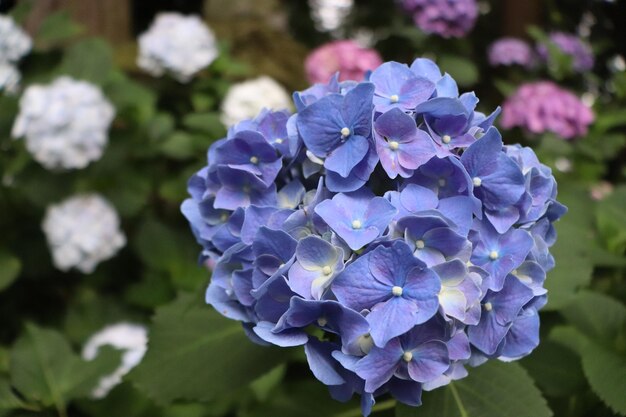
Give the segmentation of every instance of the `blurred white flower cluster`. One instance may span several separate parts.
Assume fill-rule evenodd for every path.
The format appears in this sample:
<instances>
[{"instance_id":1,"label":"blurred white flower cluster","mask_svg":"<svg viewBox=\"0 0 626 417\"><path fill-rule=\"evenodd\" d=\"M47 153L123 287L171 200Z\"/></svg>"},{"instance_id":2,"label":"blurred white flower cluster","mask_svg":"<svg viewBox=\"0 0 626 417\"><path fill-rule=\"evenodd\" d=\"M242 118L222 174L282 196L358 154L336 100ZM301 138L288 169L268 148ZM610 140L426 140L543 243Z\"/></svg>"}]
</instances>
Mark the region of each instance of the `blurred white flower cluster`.
<instances>
[{"instance_id":1,"label":"blurred white flower cluster","mask_svg":"<svg viewBox=\"0 0 626 417\"><path fill-rule=\"evenodd\" d=\"M210 65L217 58L218 50L214 34L198 16L187 16L177 13L160 13L147 31L139 37L139 49L138 66L154 76L160 76L167 72L181 82L188 82L196 73Z\"/></svg>"},{"instance_id":2,"label":"blurred white flower cluster","mask_svg":"<svg viewBox=\"0 0 626 417\"><path fill-rule=\"evenodd\" d=\"M120 228L120 221L117 213L112 205L101 196L95 194L72 196L62 202L48 207L42 226L52 253L54 263L57 268L65 272L73 267L86 274L93 272L98 263L114 256L126 243L126 238Z\"/></svg>"},{"instance_id":3,"label":"blurred white flower cluster","mask_svg":"<svg viewBox=\"0 0 626 417\"><path fill-rule=\"evenodd\" d=\"M317 29L323 32L339 32L348 16L352 10L354 5L354 0L309 0L308 2L311 10L311 14ZM332 33L337 35L340 33Z\"/></svg>"},{"instance_id":4,"label":"blurred white flower cluster","mask_svg":"<svg viewBox=\"0 0 626 417\"><path fill-rule=\"evenodd\" d=\"M106 327L94 335L88 340L83 349L82 355L85 360L94 360L98 355L100 348L104 346L110 346L116 349L124 351L122 355L122 362L118 368L111 374L101 378L98 385L92 393L92 397L97 399L106 397L113 387L122 382L123 376L140 363L147 350L148 337L147 330L144 326L128 323L119 323Z\"/></svg>"},{"instance_id":5,"label":"blurred white flower cluster","mask_svg":"<svg viewBox=\"0 0 626 417\"><path fill-rule=\"evenodd\" d=\"M0 15L0 91L4 90L10 93L16 93L21 76L16 67L17 62L25 55L29 52L32 47L32 42L30 38L14 21L11 17Z\"/></svg>"},{"instance_id":6,"label":"blurred white flower cluster","mask_svg":"<svg viewBox=\"0 0 626 417\"><path fill-rule=\"evenodd\" d=\"M114 117L115 109L104 96L99 88L87 82L74 80L68 77L60 77L48 86L34 85L27 88L20 101L20 111L13 127L12 135L16 138L25 137L27 149L39 163L48 169L63 168L83 168L91 162L100 158L108 141L108 129Z\"/></svg>"},{"instance_id":7,"label":"blurred white flower cluster","mask_svg":"<svg viewBox=\"0 0 626 417\"><path fill-rule=\"evenodd\" d=\"M290 109L292 105L291 97L285 89L273 79L267 76L261 76L261 77L236 84L230 87L223 101L221 109L222 113L221 118L222 123L229 127L245 119L251 119L257 116L262 109L267 108L274 110Z\"/></svg>"}]
</instances>

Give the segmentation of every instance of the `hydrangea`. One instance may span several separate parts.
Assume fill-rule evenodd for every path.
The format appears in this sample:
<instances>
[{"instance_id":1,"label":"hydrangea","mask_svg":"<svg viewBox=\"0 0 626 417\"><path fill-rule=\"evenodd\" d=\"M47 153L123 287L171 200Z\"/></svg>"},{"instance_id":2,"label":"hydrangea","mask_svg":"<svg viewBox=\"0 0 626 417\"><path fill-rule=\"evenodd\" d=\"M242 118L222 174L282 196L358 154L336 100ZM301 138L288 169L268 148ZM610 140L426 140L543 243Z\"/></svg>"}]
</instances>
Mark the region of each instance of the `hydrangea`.
<instances>
[{"instance_id":1,"label":"hydrangea","mask_svg":"<svg viewBox=\"0 0 626 417\"><path fill-rule=\"evenodd\" d=\"M473 29L479 13L478 6L476 0L401 0L402 5L407 12L411 14L415 23L420 29L426 33L439 35L445 38L456 37L463 37Z\"/></svg>"},{"instance_id":2,"label":"hydrangea","mask_svg":"<svg viewBox=\"0 0 626 417\"><path fill-rule=\"evenodd\" d=\"M339 71L339 81L352 80L363 80L367 71L375 69L382 64L382 60L379 54L376 50L361 47L359 44L352 40L344 40L327 43L321 46L312 51L305 61L305 68L308 79L312 83L327 83L333 75Z\"/></svg>"},{"instance_id":3,"label":"hydrangea","mask_svg":"<svg viewBox=\"0 0 626 417\"><path fill-rule=\"evenodd\" d=\"M221 120L227 126L231 126L244 120L256 116L259 112L265 108L277 110L284 110L292 107L291 100L288 92L277 82L273 79L267 76L261 76L254 79L238 83L230 87L222 103L221 110Z\"/></svg>"},{"instance_id":4,"label":"hydrangea","mask_svg":"<svg viewBox=\"0 0 626 417\"><path fill-rule=\"evenodd\" d=\"M64 272L74 267L83 273L88 274L94 271L98 263L113 257L126 243L126 239L120 227L120 220L113 206L101 196L94 194L73 196L58 204L52 205L47 208L42 227L47 239L52 255L55 266Z\"/></svg>"},{"instance_id":5,"label":"hydrangea","mask_svg":"<svg viewBox=\"0 0 626 417\"><path fill-rule=\"evenodd\" d=\"M340 30L346 18L350 13L354 5L354 0L310 0L308 1L311 11L311 15L317 29L323 32L328 32L335 33Z\"/></svg>"},{"instance_id":6,"label":"hydrangea","mask_svg":"<svg viewBox=\"0 0 626 417\"><path fill-rule=\"evenodd\" d=\"M18 90L19 84L21 79L21 75L17 68L13 64L5 62L0 62L0 90L3 90L10 94L15 94Z\"/></svg>"},{"instance_id":7,"label":"hydrangea","mask_svg":"<svg viewBox=\"0 0 626 417\"><path fill-rule=\"evenodd\" d=\"M578 72L584 72L593 68L594 64L594 57L590 46L579 37L575 35L562 32L551 32L549 36L549 42L561 51L563 54L568 55L572 58L572 68ZM549 61L550 56L548 46L545 44L540 44L537 48L537 52L545 61Z\"/></svg>"},{"instance_id":8,"label":"hydrangea","mask_svg":"<svg viewBox=\"0 0 626 417\"><path fill-rule=\"evenodd\" d=\"M98 87L87 82L75 80L65 76L57 79L50 85L35 85L28 87L20 100L20 111L15 121L12 132L14 138L25 137L27 149L38 162L48 169L56 169L60 168L71 169L83 168L91 162L100 158L108 141L108 130L115 113L114 108Z\"/></svg>"},{"instance_id":9,"label":"hydrangea","mask_svg":"<svg viewBox=\"0 0 626 417\"><path fill-rule=\"evenodd\" d=\"M158 14L148 31L140 35L138 41L140 50L137 62L140 68L155 76L161 76L167 72L181 82L185 83L190 81L194 75L211 64L218 55L218 49L215 37L213 33L198 16L185 16L178 13L169 12Z\"/></svg>"},{"instance_id":10,"label":"hydrangea","mask_svg":"<svg viewBox=\"0 0 626 417\"><path fill-rule=\"evenodd\" d=\"M521 127L535 134L547 132L551 132L565 139L569 139L587 134L588 126L594 121L594 115L591 109L584 104L576 95L547 80L523 84L507 99L503 106L503 115L501 123L504 128Z\"/></svg>"},{"instance_id":11,"label":"hydrangea","mask_svg":"<svg viewBox=\"0 0 626 417\"><path fill-rule=\"evenodd\" d=\"M91 336L84 346L82 353L84 359L89 361L93 360L98 356L100 348L107 346L123 351L120 365L109 375L102 377L99 381L97 386L91 394L93 398L100 399L106 397L111 390L117 385L122 382L122 378L136 366L140 363L147 350L148 336L147 330L144 326L136 324L122 322L112 325L107 326L98 332Z\"/></svg>"},{"instance_id":12,"label":"hydrangea","mask_svg":"<svg viewBox=\"0 0 626 417\"><path fill-rule=\"evenodd\" d=\"M12 18L8 16L0 15L0 90L4 90L10 93L14 93L21 78L19 72L15 66L19 60L29 52L32 47L32 41L28 35L16 24Z\"/></svg>"},{"instance_id":13,"label":"hydrangea","mask_svg":"<svg viewBox=\"0 0 626 417\"><path fill-rule=\"evenodd\" d=\"M488 52L488 58L491 66L508 66L517 65L528 68L533 66L535 62L535 58L533 50L530 45L521 39L513 38L501 38L490 45Z\"/></svg>"},{"instance_id":14,"label":"hydrangea","mask_svg":"<svg viewBox=\"0 0 626 417\"><path fill-rule=\"evenodd\" d=\"M356 393L362 396L362 413L368 416L376 397L388 393L404 404L421 405L421 392L443 386L468 374L467 366L476 366L490 359L515 360L528 354L539 344L539 309L546 303L545 277L555 263L549 251L556 238L553 223L567 211L556 199L556 183L549 168L539 162L530 147L504 145L497 129L492 125L498 109L488 116L475 110L479 99L472 93L459 94L456 82L428 59L418 59L410 66L394 62L383 63L364 82L331 80L294 94L297 113L265 111L230 128L227 136L213 144L208 151L208 164L189 179L189 198L180 207L202 249L201 264L214 263L205 300L226 317L241 321L246 333L256 344L303 347L311 370L337 400L346 401Z\"/></svg>"}]
</instances>

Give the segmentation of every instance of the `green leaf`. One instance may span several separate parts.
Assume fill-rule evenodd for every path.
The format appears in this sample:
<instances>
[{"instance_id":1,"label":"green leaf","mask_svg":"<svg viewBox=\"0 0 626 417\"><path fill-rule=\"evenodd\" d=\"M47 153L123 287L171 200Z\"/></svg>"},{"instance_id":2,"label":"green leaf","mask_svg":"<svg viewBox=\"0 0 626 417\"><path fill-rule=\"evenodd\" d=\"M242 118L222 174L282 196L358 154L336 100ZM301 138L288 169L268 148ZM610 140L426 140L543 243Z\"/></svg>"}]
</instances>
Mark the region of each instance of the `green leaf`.
<instances>
[{"instance_id":1,"label":"green leaf","mask_svg":"<svg viewBox=\"0 0 626 417\"><path fill-rule=\"evenodd\" d=\"M28 400L38 402L45 406L54 405L60 416L66 415L66 403L71 399L87 395L97 383L100 377L111 373L119 364L119 356L110 351L100 356L95 361L85 362L73 353L68 343L60 333L52 330L42 329L33 325L27 325L24 334L15 344L11 352L10 375L13 386Z\"/></svg>"},{"instance_id":2,"label":"green leaf","mask_svg":"<svg viewBox=\"0 0 626 417\"><path fill-rule=\"evenodd\" d=\"M12 391L9 381L6 378L0 377L0 410L7 410L23 408L27 405Z\"/></svg>"},{"instance_id":3,"label":"green leaf","mask_svg":"<svg viewBox=\"0 0 626 417\"><path fill-rule=\"evenodd\" d=\"M586 191L581 187L562 186L558 197L569 209L568 213L555 224L558 236L556 243L550 250L555 259L556 265L554 269L548 272L545 284L549 294L546 310L556 310L567 304L575 295L579 288L588 285L591 280L593 269L593 264L591 256L595 238L591 223L592 221L593 205Z\"/></svg>"},{"instance_id":4,"label":"green leaf","mask_svg":"<svg viewBox=\"0 0 626 417\"><path fill-rule=\"evenodd\" d=\"M35 39L37 46L46 49L57 45L79 35L83 32L83 27L73 21L67 11L60 11L49 15L44 19L36 35Z\"/></svg>"},{"instance_id":5,"label":"green leaf","mask_svg":"<svg viewBox=\"0 0 626 417\"><path fill-rule=\"evenodd\" d=\"M448 55L443 55L438 63L442 70L449 73L456 81L461 86L470 86L476 83L479 78L479 73L477 67L471 60L456 56Z\"/></svg>"},{"instance_id":6,"label":"green leaf","mask_svg":"<svg viewBox=\"0 0 626 417\"><path fill-rule=\"evenodd\" d=\"M423 405L419 407L410 407L399 404L396 411L396 417L548 417L552 414L540 392L535 386L532 380L520 365L513 363L503 363L496 361L491 361L486 364L474 369L468 369L469 376L465 378L423 395Z\"/></svg>"},{"instance_id":7,"label":"green leaf","mask_svg":"<svg viewBox=\"0 0 626 417\"><path fill-rule=\"evenodd\" d=\"M616 188L611 195L604 200L598 203L598 208L596 214L597 225L601 236L607 249L613 253L622 256L626 250L626 215L624 208L626 205L626 187L622 186Z\"/></svg>"},{"instance_id":8,"label":"green leaf","mask_svg":"<svg viewBox=\"0 0 626 417\"><path fill-rule=\"evenodd\" d=\"M163 143L160 148L162 153L167 156L174 159L185 159L195 156L196 148L193 135L182 131L175 131Z\"/></svg>"},{"instance_id":9,"label":"green leaf","mask_svg":"<svg viewBox=\"0 0 626 417\"><path fill-rule=\"evenodd\" d=\"M192 113L186 116L183 120L183 125L188 128L195 131L206 134L212 139L217 139L225 135L226 131L221 121L218 113L213 113L209 112L207 113Z\"/></svg>"},{"instance_id":10,"label":"green leaf","mask_svg":"<svg viewBox=\"0 0 626 417\"><path fill-rule=\"evenodd\" d=\"M612 409L617 413L626 416L626 356L622 355L621 356L593 343L587 346L584 351L582 357L583 370L593 391Z\"/></svg>"},{"instance_id":11,"label":"green leaf","mask_svg":"<svg viewBox=\"0 0 626 417\"><path fill-rule=\"evenodd\" d=\"M18 258L11 254L5 251L0 250L0 291L8 287L16 279L19 274L21 270L21 262Z\"/></svg>"},{"instance_id":12,"label":"green leaf","mask_svg":"<svg viewBox=\"0 0 626 417\"><path fill-rule=\"evenodd\" d=\"M198 297L186 294L181 296L174 302L157 310L150 333L150 342L148 352L140 365L131 374L129 378L158 403L167 403L177 399L209 401L247 385L285 360L285 350L261 347L251 342L245 335L240 323L221 316Z\"/></svg>"},{"instance_id":13,"label":"green leaf","mask_svg":"<svg viewBox=\"0 0 626 417\"><path fill-rule=\"evenodd\" d=\"M585 386L585 378L583 374L579 357L573 352L560 344L550 340L543 340L537 348L532 354L519 361L533 378L538 386L545 394L558 397L571 395Z\"/></svg>"},{"instance_id":14,"label":"green leaf","mask_svg":"<svg viewBox=\"0 0 626 417\"><path fill-rule=\"evenodd\" d=\"M111 47L102 39L93 38L83 40L71 46L67 51L61 64L60 72L65 75L69 75L77 79L89 81L99 85L103 85L110 75L113 67L113 56Z\"/></svg>"},{"instance_id":15,"label":"green leaf","mask_svg":"<svg viewBox=\"0 0 626 417\"><path fill-rule=\"evenodd\" d=\"M134 240L135 248L144 263L155 270L166 272L175 286L180 289L187 290L196 290L202 285L206 284L209 278L208 271L197 264L197 254L199 250L194 240L190 238L188 233L183 233L153 219L148 219L141 225L137 236Z\"/></svg>"},{"instance_id":16,"label":"green leaf","mask_svg":"<svg viewBox=\"0 0 626 417\"><path fill-rule=\"evenodd\" d=\"M266 401L271 393L280 383L285 376L286 368L286 364L281 364L276 367L267 373L251 383L251 388L256 397L259 401Z\"/></svg>"},{"instance_id":17,"label":"green leaf","mask_svg":"<svg viewBox=\"0 0 626 417\"><path fill-rule=\"evenodd\" d=\"M576 328L587 337L597 343L603 343L612 346L620 335L623 337L626 332L626 306L612 298L596 292L585 291L578 294L575 299L561 310L561 314Z\"/></svg>"}]
</instances>

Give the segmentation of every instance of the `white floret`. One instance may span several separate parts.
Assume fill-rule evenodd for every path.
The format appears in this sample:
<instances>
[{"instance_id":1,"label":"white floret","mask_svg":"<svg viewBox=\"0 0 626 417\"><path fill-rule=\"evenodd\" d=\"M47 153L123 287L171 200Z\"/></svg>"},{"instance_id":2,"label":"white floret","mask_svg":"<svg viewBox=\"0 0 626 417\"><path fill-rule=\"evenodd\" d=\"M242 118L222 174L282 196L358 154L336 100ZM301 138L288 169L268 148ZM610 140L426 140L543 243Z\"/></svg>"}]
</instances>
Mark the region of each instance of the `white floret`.
<instances>
[{"instance_id":1,"label":"white floret","mask_svg":"<svg viewBox=\"0 0 626 417\"><path fill-rule=\"evenodd\" d=\"M231 126L243 120L256 117L265 107L274 110L283 110L291 107L291 98L285 89L273 79L267 76L261 76L261 77L236 84L230 87L222 104L221 112L222 110L221 120L227 126Z\"/></svg>"},{"instance_id":2,"label":"white floret","mask_svg":"<svg viewBox=\"0 0 626 417\"><path fill-rule=\"evenodd\" d=\"M27 149L40 164L49 169L63 168L68 169L83 168L93 161L100 159L108 142L108 130L115 114L114 108L98 87L87 82L75 80L69 77L60 77L49 85L34 85L26 89L20 101L20 112L14 123L12 134L15 138L25 137Z\"/></svg>"},{"instance_id":3,"label":"white floret","mask_svg":"<svg viewBox=\"0 0 626 417\"><path fill-rule=\"evenodd\" d=\"M102 261L112 258L126 243L126 239L120 227L120 222L117 212L103 197L95 194L72 197L58 204L49 206L46 213L42 226L52 253L53 262L58 269L65 271L74 268L86 274L93 272L97 265Z\"/></svg>"},{"instance_id":4,"label":"white floret","mask_svg":"<svg viewBox=\"0 0 626 417\"><path fill-rule=\"evenodd\" d=\"M0 15L0 61L5 62L12 62L14 63L18 61L29 52L32 47L32 42L29 36L14 21L11 17Z\"/></svg>"},{"instance_id":5,"label":"white floret","mask_svg":"<svg viewBox=\"0 0 626 417\"><path fill-rule=\"evenodd\" d=\"M11 17L0 15L0 91L4 91L10 94L16 94L21 76L16 66L17 62L31 50L32 46L32 41L28 35L15 23Z\"/></svg>"},{"instance_id":6,"label":"white floret","mask_svg":"<svg viewBox=\"0 0 626 417\"><path fill-rule=\"evenodd\" d=\"M214 34L198 16L185 16L180 13L159 13L148 30L140 36L138 40L140 53L137 60L138 66L154 76L160 76L167 72L181 82L187 82L197 73L211 64L218 57L218 49Z\"/></svg>"},{"instance_id":7,"label":"white floret","mask_svg":"<svg viewBox=\"0 0 626 417\"><path fill-rule=\"evenodd\" d=\"M83 349L82 355L85 360L94 360L98 355L100 348L104 346L110 346L116 349L123 351L121 364L112 374L102 377L97 386L92 393L92 397L97 398L103 398L117 385L122 382L122 379L129 371L140 363L147 350L148 336L147 330L144 326L128 323L119 323L106 327L94 335L88 340Z\"/></svg>"},{"instance_id":8,"label":"white floret","mask_svg":"<svg viewBox=\"0 0 626 417\"><path fill-rule=\"evenodd\" d=\"M9 94L13 94L17 93L21 77L20 73L14 65L10 63L4 62L0 62L0 91L4 91Z\"/></svg>"}]
</instances>

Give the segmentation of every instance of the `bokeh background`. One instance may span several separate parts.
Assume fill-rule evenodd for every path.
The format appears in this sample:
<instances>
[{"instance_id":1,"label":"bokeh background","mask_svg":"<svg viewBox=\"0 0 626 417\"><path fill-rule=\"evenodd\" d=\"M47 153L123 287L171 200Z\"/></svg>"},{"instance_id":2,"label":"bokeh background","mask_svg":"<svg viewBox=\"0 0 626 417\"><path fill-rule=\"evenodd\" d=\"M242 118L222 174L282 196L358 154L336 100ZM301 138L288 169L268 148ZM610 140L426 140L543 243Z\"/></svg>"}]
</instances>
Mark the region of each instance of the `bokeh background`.
<instances>
[{"instance_id":1,"label":"bokeh background","mask_svg":"<svg viewBox=\"0 0 626 417\"><path fill-rule=\"evenodd\" d=\"M546 96L537 118L554 118L577 131L569 136L564 128L530 127L528 123L498 123L506 143L521 143L534 149L543 163L551 167L559 185L559 199L570 211L557 225L559 240L552 250L558 266L548 274L549 303L542 313L542 345L520 362L555 416L573 417L626 415L626 11L624 0L480 0L475 24L463 36L447 37L423 31L400 1L386 0L105 0L0 0L0 13L9 15L33 38L32 50L15 65L22 76L18 86L0 93L0 416L188 417L213 416L343 416L360 416L357 400L343 405L330 399L325 388L312 377L301 351L280 352L251 345L235 323L224 320L203 303L203 293L210 276L209 269L196 263L199 250L179 209L189 177L205 164L208 145L224 136L229 125L247 114L227 112L226 97L240 83L266 76L273 80L265 90L252 86L243 90L253 114L262 107L280 105L292 91L305 89L313 80L304 65L314 48L348 38L379 53L382 59L410 63L420 55L433 59L457 80L462 91L474 91L481 100L477 108L487 113L514 97L525 84L548 80L576 99L564 103ZM33 159L22 140L14 140L11 132L19 111L20 95L32 84L48 84L63 74L98 86L116 111L102 157L82 169L47 169ZM48 207L80 193L99 193L116 209L126 244L89 273L56 268L42 226ZM137 66L138 38L164 10L200 16L215 35L218 58L184 84L169 75L154 77ZM535 57L534 65L494 65L487 54L492 43L505 36L525 40ZM574 58L549 41L553 31L569 32L590 48L594 63L584 69L576 68ZM85 347L95 333L119 323L132 324L108 342L114 348L101 350L97 360L88 362ZM103 377L127 360L138 366L104 396L94 399L94 391ZM334 72L339 64L353 68L360 57L339 54L313 62L315 68ZM508 411L479 408L466 414L430 409L430 417L506 416ZM381 403L373 416L422 416L426 410L396 411L391 403ZM594 118L583 122L576 105L590 109ZM123 359L120 349L140 351L137 360ZM521 102L530 108L535 92ZM535 50L545 44L543 57ZM148 340L148 352L141 361Z\"/></svg>"}]
</instances>

